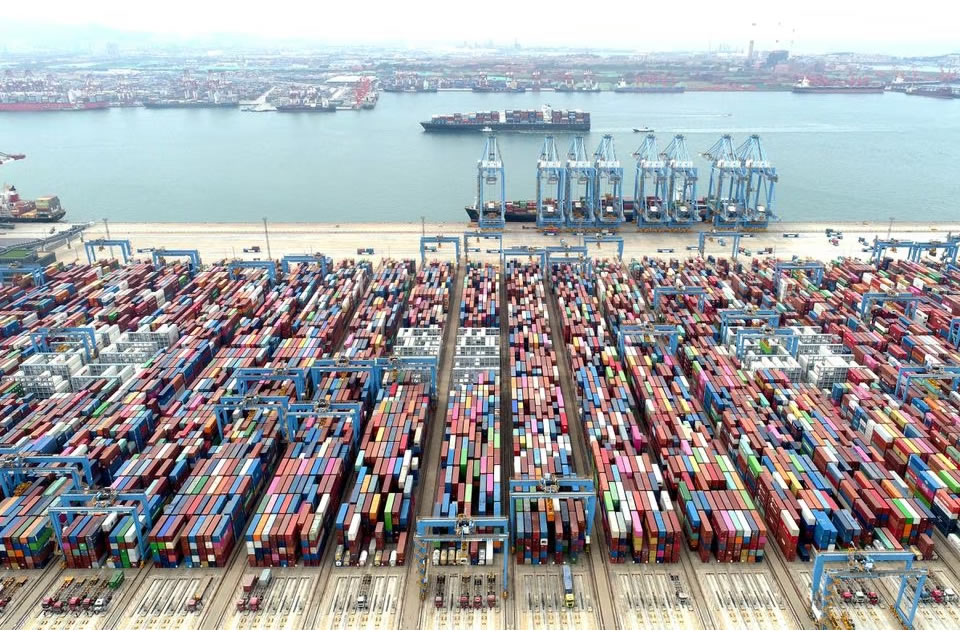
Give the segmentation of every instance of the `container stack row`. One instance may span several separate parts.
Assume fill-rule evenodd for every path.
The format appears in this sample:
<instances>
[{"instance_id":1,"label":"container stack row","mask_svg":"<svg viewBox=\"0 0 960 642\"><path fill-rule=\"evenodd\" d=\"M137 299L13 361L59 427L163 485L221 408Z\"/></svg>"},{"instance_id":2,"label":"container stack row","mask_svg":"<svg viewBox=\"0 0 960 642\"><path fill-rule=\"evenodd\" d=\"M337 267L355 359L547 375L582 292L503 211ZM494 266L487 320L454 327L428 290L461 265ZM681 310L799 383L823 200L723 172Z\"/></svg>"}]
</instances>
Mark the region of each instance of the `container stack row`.
<instances>
[{"instance_id":1,"label":"container stack row","mask_svg":"<svg viewBox=\"0 0 960 642\"><path fill-rule=\"evenodd\" d=\"M408 536L415 514L415 495L425 434L432 411L432 402L429 382L422 371L387 369L377 383L377 391L372 410L361 435L353 464L354 484L346 492L336 514L334 525L338 559L349 565L383 564L402 565L405 561ZM374 358L387 356L408 303L407 295L416 276L413 263L387 261L376 273L367 296L359 308L341 354L354 358ZM445 297L441 290L435 288L431 293L439 298L425 306L443 305ZM356 340L369 332L369 339Z\"/></svg>"},{"instance_id":2,"label":"container stack row","mask_svg":"<svg viewBox=\"0 0 960 642\"><path fill-rule=\"evenodd\" d=\"M485 306L499 314L499 286L486 280L499 280L499 271L474 267L475 272L469 281L475 292L488 292L495 298L482 301L474 295L460 306L464 316L479 325L459 329L455 346L453 374L446 410L443 439L439 456L439 471L432 512L432 516L454 519L461 515L472 517L499 517L503 515L502 500L501 395L499 318L480 313L474 306ZM434 555L440 564L492 564L494 551L500 549L491 542L473 542L463 551L456 545L441 546Z\"/></svg>"},{"instance_id":3,"label":"container stack row","mask_svg":"<svg viewBox=\"0 0 960 642\"><path fill-rule=\"evenodd\" d=\"M678 561L680 540L677 519L664 488L660 466L645 453L648 438L634 416L635 403L608 320L632 320L643 313L644 303L630 288L630 284L617 264L598 264L595 280L573 266L561 265L553 267L553 288L560 310L564 336L578 390L581 417L596 473L599 510L602 516L608 551L612 562L664 563ZM597 288L604 288L609 305L604 306L597 295Z\"/></svg>"},{"instance_id":4,"label":"container stack row","mask_svg":"<svg viewBox=\"0 0 960 642\"><path fill-rule=\"evenodd\" d=\"M561 387L557 356L553 344L544 276L540 265L532 262L509 261L505 273L512 427L512 478L531 482L533 487L524 489L530 492L558 477L573 477L578 473L574 461L564 397ZM586 507L581 500L537 498L512 500L511 509L515 526L513 534L517 563L538 564L576 558L584 549L586 541Z\"/></svg>"},{"instance_id":5,"label":"container stack row","mask_svg":"<svg viewBox=\"0 0 960 642\"><path fill-rule=\"evenodd\" d=\"M294 566L300 561L309 566L319 566L338 505L349 477L350 462L354 459L361 425L354 425L359 418L348 412L332 412L287 417L288 429L277 466L246 528L244 537L248 561L251 566ZM357 301L361 299L367 276L365 269L346 261L339 264L313 292L297 316L301 323L294 322L296 336L281 343L269 365L273 367L310 367L319 359L329 359L339 346ZM357 372L328 372L318 378L312 396L314 400L332 403L361 403L362 409L369 400L367 388L368 374ZM304 340L297 347L298 359L292 364L284 350L285 344ZM285 392L294 403L296 391L291 396L288 383Z\"/></svg>"}]
</instances>

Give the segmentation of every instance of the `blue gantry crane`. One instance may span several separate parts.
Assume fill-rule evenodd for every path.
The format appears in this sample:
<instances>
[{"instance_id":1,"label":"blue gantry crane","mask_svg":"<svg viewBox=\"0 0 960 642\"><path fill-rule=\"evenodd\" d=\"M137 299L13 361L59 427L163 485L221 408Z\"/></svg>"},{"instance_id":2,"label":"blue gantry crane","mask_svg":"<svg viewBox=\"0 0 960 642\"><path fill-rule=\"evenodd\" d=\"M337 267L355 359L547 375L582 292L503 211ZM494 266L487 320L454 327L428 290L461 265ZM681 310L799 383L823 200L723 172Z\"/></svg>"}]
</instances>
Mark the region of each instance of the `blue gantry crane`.
<instances>
[{"instance_id":1,"label":"blue gantry crane","mask_svg":"<svg viewBox=\"0 0 960 642\"><path fill-rule=\"evenodd\" d=\"M159 266L163 264L166 258L186 258L189 265L191 274L195 274L202 264L198 250L185 249L167 250L162 248L152 250L151 255L154 265Z\"/></svg>"},{"instance_id":2,"label":"blue gantry crane","mask_svg":"<svg viewBox=\"0 0 960 642\"><path fill-rule=\"evenodd\" d=\"M22 264L18 262L12 262L0 266L0 281L5 281L16 275L28 275L32 277L33 281L36 286L44 286L46 279L44 272L44 266L37 264Z\"/></svg>"},{"instance_id":3,"label":"blue gantry crane","mask_svg":"<svg viewBox=\"0 0 960 642\"><path fill-rule=\"evenodd\" d=\"M862 319L867 319L872 309L876 305L887 302L903 303L906 316L912 318L916 310L918 303L925 298L921 295L909 292L869 292L862 295L860 306L860 314Z\"/></svg>"},{"instance_id":4,"label":"blue gantry crane","mask_svg":"<svg viewBox=\"0 0 960 642\"><path fill-rule=\"evenodd\" d=\"M740 250L740 243L742 238L750 238L753 234L737 231L715 231L711 232L700 232L698 236L698 252L702 258L704 255L706 238L732 238L733 242L731 250L731 257L735 260L738 258Z\"/></svg>"},{"instance_id":5,"label":"blue gantry crane","mask_svg":"<svg viewBox=\"0 0 960 642\"><path fill-rule=\"evenodd\" d=\"M544 248L540 247L526 246L515 246L506 248L501 251L501 262L505 265L510 257L527 257L531 262L535 258L539 259L543 270L546 271L548 267L547 254Z\"/></svg>"},{"instance_id":6,"label":"blue gantry crane","mask_svg":"<svg viewBox=\"0 0 960 642\"><path fill-rule=\"evenodd\" d=\"M246 395L249 384L266 381L283 382L293 382L295 387L297 399L305 399L307 392L308 374L304 368L239 368L234 371L233 378L236 382L238 391L241 395Z\"/></svg>"},{"instance_id":7,"label":"blue gantry crane","mask_svg":"<svg viewBox=\"0 0 960 642\"><path fill-rule=\"evenodd\" d=\"M274 261L252 260L233 260L226 264L228 271L228 278L231 280L238 280L241 275L241 270L248 269L259 269L266 270L270 284L277 282L277 266Z\"/></svg>"},{"instance_id":8,"label":"blue gantry crane","mask_svg":"<svg viewBox=\"0 0 960 642\"><path fill-rule=\"evenodd\" d=\"M107 239L102 238L98 239L84 241L84 247L87 260L90 265L96 262L96 250L103 250L108 247L118 247L121 252L123 263L127 263L131 261L133 254L132 246L129 240L121 239Z\"/></svg>"},{"instance_id":9,"label":"blue gantry crane","mask_svg":"<svg viewBox=\"0 0 960 642\"><path fill-rule=\"evenodd\" d=\"M139 565L147 559L149 552L148 535L152 527L152 505L145 492L122 492L109 488L87 493L76 492L63 494L57 497L54 504L47 510L58 546L63 550L63 530L71 523L77 515L95 515L114 514L122 516L130 515L135 530Z\"/></svg>"},{"instance_id":10,"label":"blue gantry crane","mask_svg":"<svg viewBox=\"0 0 960 642\"><path fill-rule=\"evenodd\" d=\"M34 455L26 454L17 449L5 448L0 450L0 488L6 498L12 496L16 488L28 477L47 475L70 476L73 482L73 488L79 490L84 487L92 487L96 481L92 463L87 457L72 455L67 456L53 455Z\"/></svg>"},{"instance_id":11,"label":"blue gantry crane","mask_svg":"<svg viewBox=\"0 0 960 642\"><path fill-rule=\"evenodd\" d=\"M564 223L564 163L558 152L554 136L546 136L543 143L537 163L537 184L536 188L537 208L537 224L538 228L561 227Z\"/></svg>"},{"instance_id":12,"label":"blue gantry crane","mask_svg":"<svg viewBox=\"0 0 960 642\"><path fill-rule=\"evenodd\" d=\"M912 629L927 575L926 569L913 568L914 556L912 552L873 551L861 553L820 551L816 554L811 575L811 608L815 621L822 624L828 616L829 601L834 584L841 581L860 580L864 579L875 580L887 577L899 577L901 581L894 606L894 611L906 628ZM911 578L916 581L913 587L914 592L908 608L904 608L904 601ZM882 568L877 564L897 564L897 568Z\"/></svg>"},{"instance_id":13,"label":"blue gantry crane","mask_svg":"<svg viewBox=\"0 0 960 642\"><path fill-rule=\"evenodd\" d=\"M495 241L497 244L497 249L490 248L486 248L486 253L491 254L496 254L499 258L503 250L503 237L501 232L495 232L491 231L483 232L468 232L463 233L463 256L465 261L469 261L471 253L480 253L485 249L478 246L480 241L484 240L489 241ZM470 242L472 238L478 242L476 247L470 248Z\"/></svg>"},{"instance_id":14,"label":"blue gantry crane","mask_svg":"<svg viewBox=\"0 0 960 642\"><path fill-rule=\"evenodd\" d=\"M715 227L735 227L742 222L745 207L742 198L743 177L742 172L742 163L735 153L731 136L726 133L708 150L701 155L711 163L710 181L706 200L707 216L711 219Z\"/></svg>"},{"instance_id":15,"label":"blue gantry crane","mask_svg":"<svg viewBox=\"0 0 960 642\"><path fill-rule=\"evenodd\" d=\"M582 235L582 242L583 246L587 246L590 243L597 243L598 250L603 244L609 244L616 245L617 249L617 256L618 260L622 261L624 248L624 240L621 236L609 234L599 234L595 235Z\"/></svg>"},{"instance_id":16,"label":"blue gantry crane","mask_svg":"<svg viewBox=\"0 0 960 642\"><path fill-rule=\"evenodd\" d=\"M627 338L643 340L651 339L655 340L660 337L666 337L669 343L670 354L675 354L677 350L679 341L679 331L676 326L668 325L646 324L640 324L638 325L624 325L620 327L617 333L618 349L619 354L623 359L625 346L625 341Z\"/></svg>"},{"instance_id":17,"label":"blue gantry crane","mask_svg":"<svg viewBox=\"0 0 960 642\"><path fill-rule=\"evenodd\" d=\"M477 165L477 186L475 206L478 216L478 228L501 228L505 226L506 209L505 186L505 170L497 139L493 133L489 133L486 140L482 156ZM488 200L488 194L493 192L493 198Z\"/></svg>"},{"instance_id":18,"label":"blue gantry crane","mask_svg":"<svg viewBox=\"0 0 960 642\"><path fill-rule=\"evenodd\" d=\"M250 410L277 411L281 430L288 442L294 441L303 420L314 418L332 417L333 418L346 417L352 420L354 427L353 437L355 443L362 432L363 424L363 406L359 403L330 402L322 399L307 403L291 402L290 397L276 396L245 395L247 396L223 396L215 407L218 429L222 432L234 419L235 413Z\"/></svg>"},{"instance_id":19,"label":"blue gantry crane","mask_svg":"<svg viewBox=\"0 0 960 642\"><path fill-rule=\"evenodd\" d=\"M611 134L605 134L602 139L594 155L595 184L594 189L595 206L594 210L598 226L605 227L617 227L624 222L623 184L624 170L617 156L613 138Z\"/></svg>"},{"instance_id":20,"label":"blue gantry crane","mask_svg":"<svg viewBox=\"0 0 960 642\"><path fill-rule=\"evenodd\" d=\"M725 342L728 329L734 323L741 321L748 323L758 321L774 328L779 327L781 315L779 311L768 309L722 309L717 312L721 322L720 333L720 340Z\"/></svg>"},{"instance_id":21,"label":"blue gantry crane","mask_svg":"<svg viewBox=\"0 0 960 642\"><path fill-rule=\"evenodd\" d=\"M920 241L892 240L875 240L872 250L871 260L875 264L879 264L883 259L887 250L892 249L904 248L908 250L908 261L919 262L924 251L934 254L938 249L943 251L943 262L947 265L956 264L960 245L960 239L949 238L944 241L937 241L933 240L924 242Z\"/></svg>"},{"instance_id":22,"label":"blue gantry crane","mask_svg":"<svg viewBox=\"0 0 960 642\"><path fill-rule=\"evenodd\" d=\"M669 218L666 212L667 191L669 180L665 162L659 155L655 134L648 134L641 145L634 154L636 161L633 207L637 225L641 229L663 229L669 225Z\"/></svg>"},{"instance_id":23,"label":"blue gantry crane","mask_svg":"<svg viewBox=\"0 0 960 642\"><path fill-rule=\"evenodd\" d=\"M660 156L665 163L665 167L668 178L665 194L666 212L671 226L684 228L690 226L699 219L697 197L697 188L698 172L687 149L684 135L678 134L663 151Z\"/></svg>"},{"instance_id":24,"label":"blue gantry crane","mask_svg":"<svg viewBox=\"0 0 960 642\"><path fill-rule=\"evenodd\" d=\"M951 381L952 390L956 391L960 386L960 367L951 366L934 365L932 366L904 366L899 368L895 393L896 398L902 402L906 400L911 380L915 379Z\"/></svg>"},{"instance_id":25,"label":"blue gantry crane","mask_svg":"<svg viewBox=\"0 0 960 642\"><path fill-rule=\"evenodd\" d=\"M759 135L753 134L736 149L736 155L741 167L741 195L743 207L743 225L753 228L766 228L771 220L777 220L774 210L775 190L778 179L776 169L767 157Z\"/></svg>"},{"instance_id":26,"label":"blue gantry crane","mask_svg":"<svg viewBox=\"0 0 960 642\"><path fill-rule=\"evenodd\" d=\"M334 359L319 359L307 370L312 384L316 387L325 375L332 374L358 372L369 373L367 380L367 392L371 397L375 396L382 383L384 373L391 371L408 371L421 373L429 383L429 393L432 398L436 399L437 373L437 357L401 357L391 356L391 357L368 360L353 360L341 357Z\"/></svg>"},{"instance_id":27,"label":"blue gantry crane","mask_svg":"<svg viewBox=\"0 0 960 642\"><path fill-rule=\"evenodd\" d=\"M698 310L703 311L704 305L704 301L707 295L705 288L697 286L692 286L681 285L677 286L658 286L654 288L653 301L653 309L659 311L661 298L668 296L696 296L698 299Z\"/></svg>"},{"instance_id":28,"label":"blue gantry crane","mask_svg":"<svg viewBox=\"0 0 960 642\"><path fill-rule=\"evenodd\" d=\"M543 249L545 261L545 270L549 271L552 265L567 264L577 265L585 267L588 276L592 276L592 265L589 259L589 249L584 245L579 245L573 246L565 244L560 246L548 246Z\"/></svg>"},{"instance_id":29,"label":"blue gantry crane","mask_svg":"<svg viewBox=\"0 0 960 642\"><path fill-rule=\"evenodd\" d=\"M583 136L577 135L571 143L566 160L564 175L564 198L563 202L566 225L572 228L579 229L592 226L596 223L594 210L595 204L594 191L596 183L596 170L586 151Z\"/></svg>"},{"instance_id":30,"label":"blue gantry crane","mask_svg":"<svg viewBox=\"0 0 960 642\"><path fill-rule=\"evenodd\" d=\"M321 264L321 277L324 278L332 268L332 260L319 252L314 254L295 254L282 256L280 264L282 272L289 273L292 264L303 263L307 264L316 263Z\"/></svg>"},{"instance_id":31,"label":"blue gantry crane","mask_svg":"<svg viewBox=\"0 0 960 642\"><path fill-rule=\"evenodd\" d=\"M818 287L822 284L825 268L824 264L819 261L791 262L782 261L777 261L774 266L774 289L778 290L782 272L789 272L800 271L809 273L812 280Z\"/></svg>"},{"instance_id":32,"label":"blue gantry crane","mask_svg":"<svg viewBox=\"0 0 960 642\"><path fill-rule=\"evenodd\" d=\"M95 329L91 327L77 327L47 328L39 328L30 333L31 347L35 353L41 353L54 352L54 345L65 345L69 347L81 348L84 352L85 358L85 363L89 363L96 354L97 347Z\"/></svg>"},{"instance_id":33,"label":"blue gantry crane","mask_svg":"<svg viewBox=\"0 0 960 642\"><path fill-rule=\"evenodd\" d=\"M509 505L508 512L510 523L510 533L515 546L518 532L517 518L518 508L522 508L517 502L544 500L550 501L555 500L571 499L583 501L586 509L585 520L586 527L584 537L589 543L592 532L596 507L596 493L594 480L590 478L566 477L547 473L541 479L510 479L509 484Z\"/></svg>"},{"instance_id":34,"label":"blue gantry crane","mask_svg":"<svg viewBox=\"0 0 960 642\"><path fill-rule=\"evenodd\" d=\"M471 542L484 542L491 541L500 542L502 547L501 554L503 565L501 582L503 599L508 598L509 556L507 550L511 532L508 520L503 517L492 517L468 516L461 514L454 517L420 517L416 519L415 549L420 588L421 600L426 596L429 581L427 571L429 544L457 544L463 552Z\"/></svg>"},{"instance_id":35,"label":"blue gantry crane","mask_svg":"<svg viewBox=\"0 0 960 642\"><path fill-rule=\"evenodd\" d=\"M420 241L421 265L426 265L426 253L438 253L444 243L453 244L455 248L455 258L454 262L458 262L460 257L460 238L457 236L421 236Z\"/></svg>"}]
</instances>

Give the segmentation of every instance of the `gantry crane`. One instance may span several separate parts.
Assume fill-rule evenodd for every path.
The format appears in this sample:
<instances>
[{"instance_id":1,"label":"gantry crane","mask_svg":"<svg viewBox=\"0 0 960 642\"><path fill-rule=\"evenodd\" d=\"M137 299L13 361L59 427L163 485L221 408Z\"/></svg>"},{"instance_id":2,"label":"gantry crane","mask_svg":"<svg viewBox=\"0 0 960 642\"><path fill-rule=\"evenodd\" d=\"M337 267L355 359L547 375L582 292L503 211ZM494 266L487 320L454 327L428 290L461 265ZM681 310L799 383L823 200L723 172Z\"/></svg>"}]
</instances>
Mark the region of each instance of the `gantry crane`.
<instances>
[{"instance_id":1,"label":"gantry crane","mask_svg":"<svg viewBox=\"0 0 960 642\"><path fill-rule=\"evenodd\" d=\"M668 176L668 183L666 189L666 209L671 225L677 227L690 227L698 218L696 187L698 176L698 172L687 149L684 136L678 134L664 150L661 156L666 165L666 172Z\"/></svg>"},{"instance_id":2,"label":"gantry crane","mask_svg":"<svg viewBox=\"0 0 960 642\"><path fill-rule=\"evenodd\" d=\"M585 149L583 136L577 135L571 143L568 153L564 176L564 212L567 225L574 228L580 228L589 227L595 224L594 208L595 168Z\"/></svg>"},{"instance_id":3,"label":"gantry crane","mask_svg":"<svg viewBox=\"0 0 960 642\"><path fill-rule=\"evenodd\" d=\"M623 187L624 170L617 157L612 135L606 134L602 139L594 155L595 183L594 191L595 203L595 213L598 225L605 227L616 227L624 222Z\"/></svg>"},{"instance_id":4,"label":"gantry crane","mask_svg":"<svg viewBox=\"0 0 960 642\"><path fill-rule=\"evenodd\" d=\"M811 576L811 587L810 604L812 613L816 622L821 623L828 615L828 601L832 593L831 589L835 582L866 579L875 580L887 577L900 577L900 583L893 608L905 628L912 629L927 575L927 569L913 568L914 556L912 552L874 551L861 553L833 552L818 552L814 560L814 566ZM913 594L908 596L909 580L914 580ZM891 569L890 564L898 565ZM888 565L881 568L878 564Z\"/></svg>"},{"instance_id":5,"label":"gantry crane","mask_svg":"<svg viewBox=\"0 0 960 642\"><path fill-rule=\"evenodd\" d=\"M735 227L742 221L744 206L742 199L742 164L734 150L731 135L725 134L706 152L701 155L711 163L710 181L706 203L708 216L716 227Z\"/></svg>"},{"instance_id":6,"label":"gantry crane","mask_svg":"<svg viewBox=\"0 0 960 642\"><path fill-rule=\"evenodd\" d=\"M766 227L771 219L776 219L774 212L775 187L778 180L776 169L767 158L759 136L754 133L736 149L736 155L741 165L741 198L744 209L743 216L744 225L751 227Z\"/></svg>"},{"instance_id":7,"label":"gantry crane","mask_svg":"<svg viewBox=\"0 0 960 642\"><path fill-rule=\"evenodd\" d=\"M503 228L505 224L506 207L505 192L505 170L496 137L493 133L488 133L482 156L478 163L476 200L475 205L478 216L478 228ZM493 192L493 200L487 200L488 190Z\"/></svg>"},{"instance_id":8,"label":"gantry crane","mask_svg":"<svg viewBox=\"0 0 960 642\"><path fill-rule=\"evenodd\" d=\"M537 164L537 185L536 189L537 205L537 226L541 228L562 226L564 222L563 204L564 194L564 167L553 136L546 136L541 149Z\"/></svg>"},{"instance_id":9,"label":"gantry crane","mask_svg":"<svg viewBox=\"0 0 960 642\"><path fill-rule=\"evenodd\" d=\"M634 155L636 162L634 194L634 210L638 228L665 228L669 222L665 209L667 194L668 178L665 161L659 156L655 134L648 134Z\"/></svg>"}]
</instances>

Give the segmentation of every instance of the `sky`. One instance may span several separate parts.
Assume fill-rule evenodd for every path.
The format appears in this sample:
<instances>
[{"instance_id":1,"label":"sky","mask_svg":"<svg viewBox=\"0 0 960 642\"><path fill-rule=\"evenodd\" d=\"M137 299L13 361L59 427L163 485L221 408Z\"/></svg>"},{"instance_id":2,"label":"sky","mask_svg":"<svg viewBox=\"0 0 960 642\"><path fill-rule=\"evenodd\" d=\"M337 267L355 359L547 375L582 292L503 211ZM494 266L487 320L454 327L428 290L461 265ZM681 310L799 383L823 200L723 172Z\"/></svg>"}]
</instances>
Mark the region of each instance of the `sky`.
<instances>
[{"instance_id":1,"label":"sky","mask_svg":"<svg viewBox=\"0 0 960 642\"><path fill-rule=\"evenodd\" d=\"M605 0L599 3L569 2L565 0L362 0L82 0L10 0L3 8L4 20L17 22L41 33L45 25L64 27L94 26L122 31L152 34L163 39L197 39L209 34L256 35L269 40L297 39L336 44L403 43L411 46L493 41L498 44L521 43L531 45L571 44L577 48L629 48L646 51L697 50L715 49L720 45L743 49L752 37L758 50L785 48L797 53L853 51L902 55L932 55L960 50L960 42L955 25L960 12L955 3L938 0L895 4L885 0L775 0L757 1L677 0L653 3L640 0ZM8 32L0 32L0 43L11 38Z\"/></svg>"}]
</instances>

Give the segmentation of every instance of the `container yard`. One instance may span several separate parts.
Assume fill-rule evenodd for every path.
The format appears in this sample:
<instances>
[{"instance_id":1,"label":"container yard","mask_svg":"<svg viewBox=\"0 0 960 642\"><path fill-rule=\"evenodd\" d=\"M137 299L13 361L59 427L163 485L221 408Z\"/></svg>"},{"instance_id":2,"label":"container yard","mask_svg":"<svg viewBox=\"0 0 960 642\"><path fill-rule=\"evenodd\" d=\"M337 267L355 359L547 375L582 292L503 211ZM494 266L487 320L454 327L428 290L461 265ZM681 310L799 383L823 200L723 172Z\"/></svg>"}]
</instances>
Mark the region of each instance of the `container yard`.
<instances>
[{"instance_id":1,"label":"container yard","mask_svg":"<svg viewBox=\"0 0 960 642\"><path fill-rule=\"evenodd\" d=\"M150 262L129 257L52 264L6 274L0 292L4 377L0 383L0 625L5 629L375 629L492 630L680 629L954 629L960 627L960 439L960 284L955 241L877 240L863 259L730 255L714 243L695 255L623 254L597 244L540 247L508 232L482 232L502 248L441 260L306 254L283 254L281 259L201 262L202 251L163 251Z\"/></svg>"}]
</instances>

